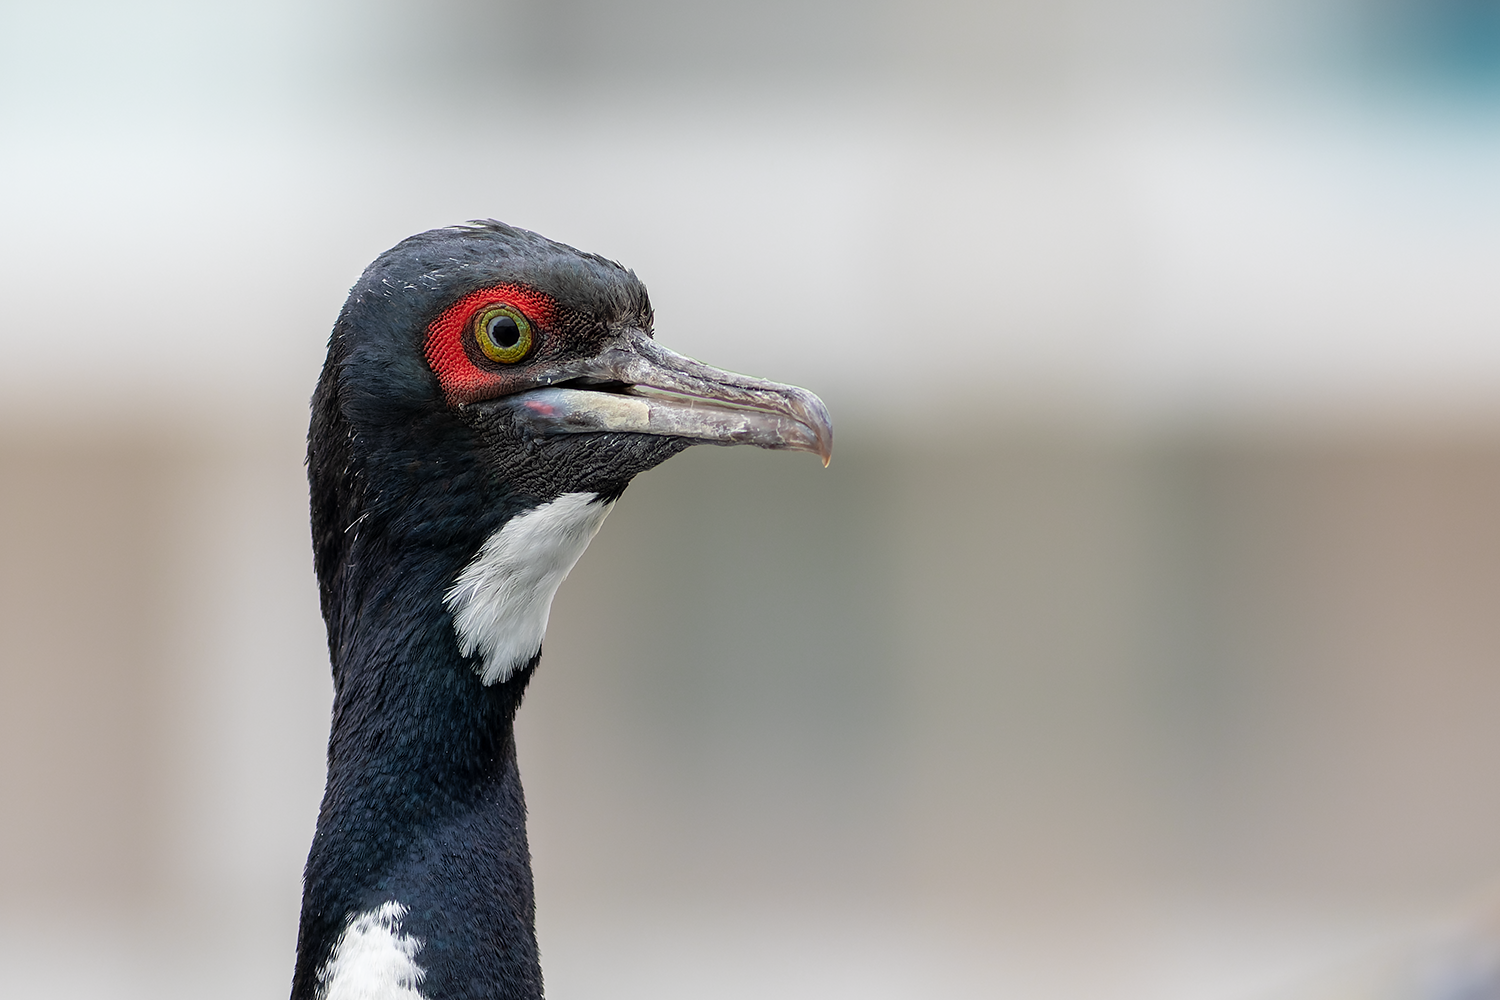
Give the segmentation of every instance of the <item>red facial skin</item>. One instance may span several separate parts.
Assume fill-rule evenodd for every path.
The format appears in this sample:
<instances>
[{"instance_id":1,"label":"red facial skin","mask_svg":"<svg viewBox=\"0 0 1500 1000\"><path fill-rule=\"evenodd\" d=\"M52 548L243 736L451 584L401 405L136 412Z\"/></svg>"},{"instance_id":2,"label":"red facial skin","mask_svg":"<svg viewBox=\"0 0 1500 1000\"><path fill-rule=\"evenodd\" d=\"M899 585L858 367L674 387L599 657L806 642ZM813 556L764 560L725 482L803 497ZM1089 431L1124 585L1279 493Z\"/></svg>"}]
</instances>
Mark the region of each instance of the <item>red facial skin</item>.
<instances>
[{"instance_id":1,"label":"red facial skin","mask_svg":"<svg viewBox=\"0 0 1500 1000\"><path fill-rule=\"evenodd\" d=\"M429 365L438 377L447 402L454 406L499 396L518 387L518 365L495 369L481 366L476 359L477 347L473 345L470 329L474 316L481 310L495 304L509 305L522 313L530 322L537 342L532 351L533 357L542 351L544 333L551 326L557 305L551 297L521 285L503 284L470 292L450 306L429 324L424 353Z\"/></svg>"}]
</instances>

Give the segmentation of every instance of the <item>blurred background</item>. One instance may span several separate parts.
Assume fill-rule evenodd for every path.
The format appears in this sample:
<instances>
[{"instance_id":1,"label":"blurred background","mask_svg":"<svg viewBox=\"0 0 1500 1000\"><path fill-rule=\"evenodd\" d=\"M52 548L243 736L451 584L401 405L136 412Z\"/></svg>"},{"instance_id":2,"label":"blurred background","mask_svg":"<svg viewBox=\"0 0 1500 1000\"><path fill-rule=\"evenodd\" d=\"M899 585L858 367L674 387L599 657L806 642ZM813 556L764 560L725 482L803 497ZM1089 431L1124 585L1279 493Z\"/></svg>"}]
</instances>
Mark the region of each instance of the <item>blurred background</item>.
<instances>
[{"instance_id":1,"label":"blurred background","mask_svg":"<svg viewBox=\"0 0 1500 1000\"><path fill-rule=\"evenodd\" d=\"M1500 996L1500 8L1498 0L799 0L151 2L0 5L0 962L13 995L63 998L278 997L288 990L304 857L321 791L330 688L308 550L302 455L307 400L342 296L370 258L413 231L489 215L623 261L651 287L662 342L711 363L814 388L839 423L836 460L699 448L636 481L557 599L544 662L519 720L550 997L1152 998L1159 1000L1480 1000Z\"/></svg>"}]
</instances>

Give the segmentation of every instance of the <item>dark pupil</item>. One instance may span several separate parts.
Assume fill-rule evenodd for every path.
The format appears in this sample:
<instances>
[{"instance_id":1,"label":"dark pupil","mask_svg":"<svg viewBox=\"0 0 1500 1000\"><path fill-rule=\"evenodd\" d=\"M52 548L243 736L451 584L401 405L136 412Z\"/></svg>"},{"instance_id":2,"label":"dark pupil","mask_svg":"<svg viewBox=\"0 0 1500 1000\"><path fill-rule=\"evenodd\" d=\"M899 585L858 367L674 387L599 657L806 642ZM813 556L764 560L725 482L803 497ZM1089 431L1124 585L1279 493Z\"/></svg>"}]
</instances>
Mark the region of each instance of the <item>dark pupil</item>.
<instances>
[{"instance_id":1,"label":"dark pupil","mask_svg":"<svg viewBox=\"0 0 1500 1000\"><path fill-rule=\"evenodd\" d=\"M508 316L501 316L491 321L489 328L489 335L494 344L502 348L512 348L520 341L520 332L515 320Z\"/></svg>"}]
</instances>

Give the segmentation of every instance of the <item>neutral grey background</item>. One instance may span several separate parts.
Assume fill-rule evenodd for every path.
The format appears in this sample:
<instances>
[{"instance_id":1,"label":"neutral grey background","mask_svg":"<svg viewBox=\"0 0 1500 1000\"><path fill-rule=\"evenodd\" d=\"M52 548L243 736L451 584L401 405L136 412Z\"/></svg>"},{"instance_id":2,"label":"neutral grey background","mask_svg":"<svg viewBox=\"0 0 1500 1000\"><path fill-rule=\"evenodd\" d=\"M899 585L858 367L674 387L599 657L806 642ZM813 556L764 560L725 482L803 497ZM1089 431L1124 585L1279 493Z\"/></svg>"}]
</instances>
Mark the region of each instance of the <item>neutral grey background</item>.
<instances>
[{"instance_id":1,"label":"neutral grey background","mask_svg":"<svg viewBox=\"0 0 1500 1000\"><path fill-rule=\"evenodd\" d=\"M289 982L302 861L320 796L330 686L307 549L301 434L329 324L363 264L410 231L494 215L632 265L651 288L662 342L712 363L806 385L826 397L839 427L834 464L743 449L694 449L635 483L556 600L545 659L519 720L550 995L568 997L1475 998L1498 989L1500 599L1500 9L1488 0L1066 3L449 3L0 5L0 346L0 957L17 994L57 997L279 996Z\"/></svg>"}]
</instances>

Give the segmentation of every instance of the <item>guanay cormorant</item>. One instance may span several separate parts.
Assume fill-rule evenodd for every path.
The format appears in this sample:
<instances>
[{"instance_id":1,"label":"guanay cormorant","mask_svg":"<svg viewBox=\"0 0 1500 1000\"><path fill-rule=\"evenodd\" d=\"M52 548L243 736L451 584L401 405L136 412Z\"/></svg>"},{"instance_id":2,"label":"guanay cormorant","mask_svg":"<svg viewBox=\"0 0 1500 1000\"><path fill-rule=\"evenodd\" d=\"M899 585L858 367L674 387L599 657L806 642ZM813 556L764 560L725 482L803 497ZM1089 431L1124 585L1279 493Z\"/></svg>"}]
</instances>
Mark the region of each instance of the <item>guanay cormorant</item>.
<instances>
[{"instance_id":1,"label":"guanay cormorant","mask_svg":"<svg viewBox=\"0 0 1500 1000\"><path fill-rule=\"evenodd\" d=\"M831 454L831 423L822 402L806 390L720 371L669 351L652 339L652 309L643 283L619 264L499 223L484 222L414 235L379 257L360 277L338 317L312 405L308 455L314 559L334 678L327 785L306 870L292 1000L445 1000L462 997L539 998L543 989L534 928L533 884L512 722L538 661L553 595L633 476L695 443L744 444Z\"/></svg>"}]
</instances>

